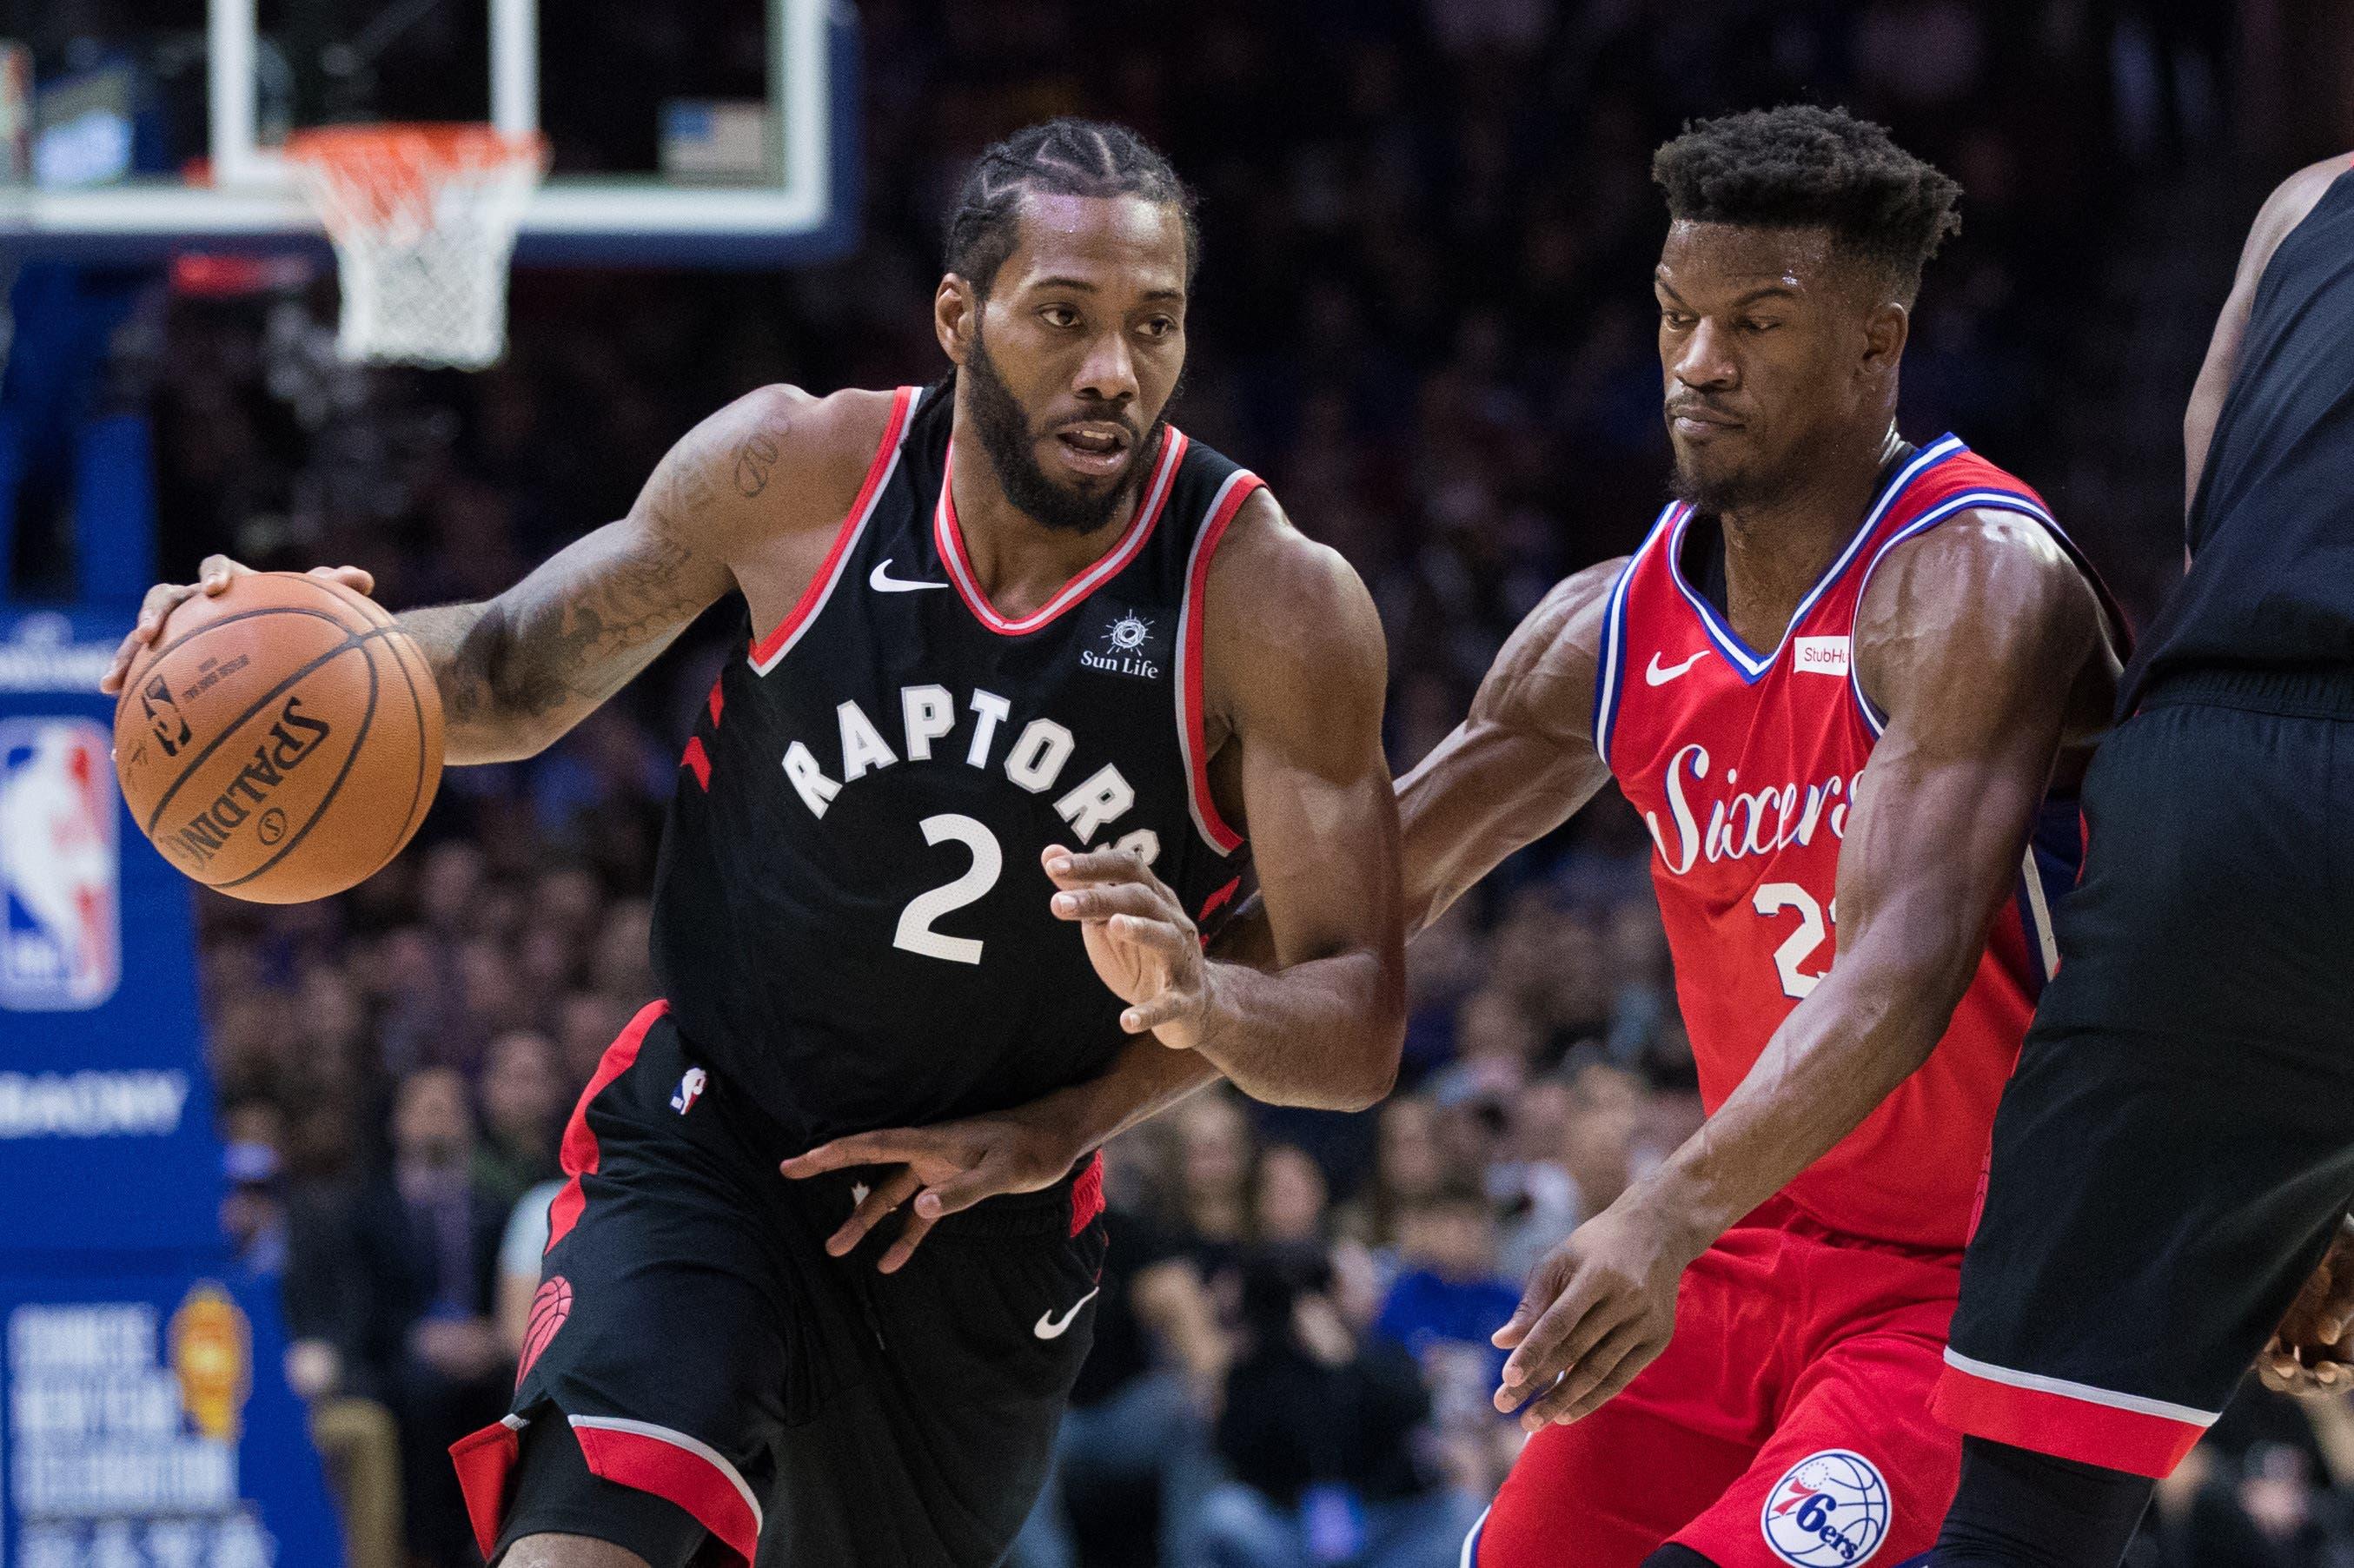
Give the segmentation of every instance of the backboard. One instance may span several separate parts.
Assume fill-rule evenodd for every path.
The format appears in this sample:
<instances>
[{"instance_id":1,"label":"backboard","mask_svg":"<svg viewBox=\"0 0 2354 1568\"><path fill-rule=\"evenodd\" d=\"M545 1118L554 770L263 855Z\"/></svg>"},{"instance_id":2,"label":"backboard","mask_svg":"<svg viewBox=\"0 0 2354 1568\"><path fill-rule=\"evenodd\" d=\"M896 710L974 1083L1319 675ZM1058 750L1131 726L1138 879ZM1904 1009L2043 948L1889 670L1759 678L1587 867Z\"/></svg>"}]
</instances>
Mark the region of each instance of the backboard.
<instances>
[{"instance_id":1,"label":"backboard","mask_svg":"<svg viewBox=\"0 0 2354 1568\"><path fill-rule=\"evenodd\" d=\"M134 34L90 39L44 37L44 7L2 6L30 35L12 62L0 56L0 98L28 78L32 91L0 108L0 250L21 254L158 260L182 250L269 250L324 245L318 224L294 187L279 146L289 130L343 121L470 120L549 136L554 167L522 218L518 261L742 265L818 260L850 248L856 212L856 28L848 0L161 0L128 9L163 18Z\"/></svg>"}]
</instances>

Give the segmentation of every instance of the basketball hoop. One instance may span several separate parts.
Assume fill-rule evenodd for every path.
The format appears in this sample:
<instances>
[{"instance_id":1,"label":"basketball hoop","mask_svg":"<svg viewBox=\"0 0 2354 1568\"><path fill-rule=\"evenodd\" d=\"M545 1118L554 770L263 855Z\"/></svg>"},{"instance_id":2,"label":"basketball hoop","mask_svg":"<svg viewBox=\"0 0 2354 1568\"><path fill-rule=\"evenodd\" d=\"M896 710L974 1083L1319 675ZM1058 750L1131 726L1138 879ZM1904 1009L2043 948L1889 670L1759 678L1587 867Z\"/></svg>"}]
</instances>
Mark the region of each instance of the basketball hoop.
<instances>
[{"instance_id":1,"label":"basketball hoop","mask_svg":"<svg viewBox=\"0 0 2354 1568\"><path fill-rule=\"evenodd\" d=\"M334 127L299 132L288 138L284 155L335 248L343 298L337 349L345 359L478 369L494 363L504 351L506 279L521 215L546 169L546 143L539 134L508 135L484 124L386 124Z\"/></svg>"}]
</instances>

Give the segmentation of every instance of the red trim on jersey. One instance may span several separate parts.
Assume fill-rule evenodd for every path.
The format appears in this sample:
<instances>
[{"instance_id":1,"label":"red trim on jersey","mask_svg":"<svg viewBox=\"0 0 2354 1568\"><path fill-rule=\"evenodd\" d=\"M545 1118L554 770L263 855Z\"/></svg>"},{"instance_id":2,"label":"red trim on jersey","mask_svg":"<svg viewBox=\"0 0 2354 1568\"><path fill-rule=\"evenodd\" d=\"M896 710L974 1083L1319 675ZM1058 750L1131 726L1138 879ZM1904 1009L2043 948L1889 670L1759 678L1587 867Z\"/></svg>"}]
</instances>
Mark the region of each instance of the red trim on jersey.
<instances>
[{"instance_id":1,"label":"red trim on jersey","mask_svg":"<svg viewBox=\"0 0 2354 1568\"><path fill-rule=\"evenodd\" d=\"M581 1177L598 1171L601 1153L597 1137L586 1119L590 1103L635 1063L646 1032L670 1010L666 1000L658 1000L644 1006L604 1054L563 1132L560 1147L560 1167L570 1179L550 1204L548 1251L560 1242L578 1221L587 1202Z\"/></svg>"},{"instance_id":2,"label":"red trim on jersey","mask_svg":"<svg viewBox=\"0 0 2354 1568\"><path fill-rule=\"evenodd\" d=\"M1211 917L1233 899L1238 891L1242 876L1237 874L1207 896L1195 918L1197 926L1205 926ZM1208 939L1206 934L1204 938L1205 945Z\"/></svg>"},{"instance_id":3,"label":"red trim on jersey","mask_svg":"<svg viewBox=\"0 0 2354 1568\"><path fill-rule=\"evenodd\" d=\"M1101 1152L1097 1150L1080 1171L1070 1191L1072 1212L1069 1235L1076 1238L1105 1209Z\"/></svg>"},{"instance_id":4,"label":"red trim on jersey","mask_svg":"<svg viewBox=\"0 0 2354 1568\"><path fill-rule=\"evenodd\" d=\"M724 707L722 686L725 675L716 680L706 700L712 723L716 729L720 723Z\"/></svg>"},{"instance_id":5,"label":"red trim on jersey","mask_svg":"<svg viewBox=\"0 0 2354 1568\"><path fill-rule=\"evenodd\" d=\"M839 527L830 551L790 612L768 635L754 641L749 652L750 662L764 673L827 598L839 577L849 546L865 521L897 456L903 434L917 389L904 386L895 392L892 409L882 439L855 499ZM717 719L716 687L714 719Z\"/></svg>"},{"instance_id":6,"label":"red trim on jersey","mask_svg":"<svg viewBox=\"0 0 2354 1568\"><path fill-rule=\"evenodd\" d=\"M660 1497L681 1507L749 1568L758 1551L759 1520L752 1504L738 1488L744 1484L691 1440L637 1422L623 1427L575 1417L571 1426L588 1470L599 1478Z\"/></svg>"},{"instance_id":7,"label":"red trim on jersey","mask_svg":"<svg viewBox=\"0 0 2354 1568\"><path fill-rule=\"evenodd\" d=\"M1967 1434L2066 1459L2158 1478L2168 1477L2207 1431L2204 1425L2037 1389L2023 1388L1977 1375L1947 1362L1932 1394L1931 1412L1946 1425Z\"/></svg>"},{"instance_id":8,"label":"red trim on jersey","mask_svg":"<svg viewBox=\"0 0 2354 1568\"><path fill-rule=\"evenodd\" d=\"M1194 813L1204 833L1222 853L1231 853L1245 842L1221 817L1211 793L1204 728L1204 625L1206 618L1205 585L1214 555L1234 517L1251 496L1265 487L1257 475L1240 471L1227 482L1225 493L1196 539L1185 588L1181 657L1180 699L1182 711L1182 737L1187 757Z\"/></svg>"},{"instance_id":9,"label":"red trim on jersey","mask_svg":"<svg viewBox=\"0 0 2354 1568\"><path fill-rule=\"evenodd\" d=\"M518 1428L503 1420L477 1431L452 1444L448 1451L459 1481L470 1525L482 1555L488 1560L494 1550L504 1522L509 1484L519 1456Z\"/></svg>"},{"instance_id":10,"label":"red trim on jersey","mask_svg":"<svg viewBox=\"0 0 2354 1568\"><path fill-rule=\"evenodd\" d=\"M707 793L712 766L699 736L690 736L685 745L680 765L691 769L699 784Z\"/></svg>"},{"instance_id":11,"label":"red trim on jersey","mask_svg":"<svg viewBox=\"0 0 2354 1568\"><path fill-rule=\"evenodd\" d=\"M990 604L969 561L953 501L953 442L949 444L935 519L935 543L960 598L983 626L999 635L1018 636L1035 631L1071 609L1127 566L1149 541L1173 486L1174 476L1189 440L1172 427L1168 429L1130 528L1110 551L1074 577L1034 612L1018 620L1006 620Z\"/></svg>"}]
</instances>

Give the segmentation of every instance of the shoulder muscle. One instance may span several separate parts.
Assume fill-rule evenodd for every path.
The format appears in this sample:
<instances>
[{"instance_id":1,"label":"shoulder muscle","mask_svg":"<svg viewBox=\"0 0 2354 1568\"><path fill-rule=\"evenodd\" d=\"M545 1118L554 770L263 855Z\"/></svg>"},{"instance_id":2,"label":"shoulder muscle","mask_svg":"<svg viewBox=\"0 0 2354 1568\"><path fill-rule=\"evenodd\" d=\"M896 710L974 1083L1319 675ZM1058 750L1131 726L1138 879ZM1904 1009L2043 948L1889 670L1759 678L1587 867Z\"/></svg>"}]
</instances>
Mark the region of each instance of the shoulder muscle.
<instances>
[{"instance_id":1,"label":"shoulder muscle","mask_svg":"<svg viewBox=\"0 0 2354 1568\"><path fill-rule=\"evenodd\" d=\"M1590 744L1593 737L1593 696L1602 652L1608 599L1628 559L1620 557L1589 566L1555 585L1513 631L1485 677L1471 707L1470 719L1566 743Z\"/></svg>"},{"instance_id":2,"label":"shoulder muscle","mask_svg":"<svg viewBox=\"0 0 2354 1568\"><path fill-rule=\"evenodd\" d=\"M1240 722L1264 702L1339 705L1350 717L1365 716L1377 728L1386 677L1386 650L1378 614L1360 577L1338 552L1299 533L1267 490L1261 489L1243 503L1220 543L1206 579L1204 612L1215 635L1206 639L1205 673L1212 705ZM1369 716L1353 712L1369 703Z\"/></svg>"},{"instance_id":3,"label":"shoulder muscle","mask_svg":"<svg viewBox=\"0 0 2354 1568\"><path fill-rule=\"evenodd\" d=\"M673 445L648 481L635 510L669 532L726 556L759 537L835 526L854 497L888 425L894 394L854 389L821 397L779 383L746 394L708 417Z\"/></svg>"},{"instance_id":4,"label":"shoulder muscle","mask_svg":"<svg viewBox=\"0 0 2354 1568\"><path fill-rule=\"evenodd\" d=\"M2021 684L2051 683L2060 695L2107 637L2103 610L2090 580L2045 527L2021 514L1973 509L1893 548L1874 569L1856 620L1853 652L1864 693L1883 711L1893 715L1911 699L1961 685L1982 691L2017 690Z\"/></svg>"}]
</instances>

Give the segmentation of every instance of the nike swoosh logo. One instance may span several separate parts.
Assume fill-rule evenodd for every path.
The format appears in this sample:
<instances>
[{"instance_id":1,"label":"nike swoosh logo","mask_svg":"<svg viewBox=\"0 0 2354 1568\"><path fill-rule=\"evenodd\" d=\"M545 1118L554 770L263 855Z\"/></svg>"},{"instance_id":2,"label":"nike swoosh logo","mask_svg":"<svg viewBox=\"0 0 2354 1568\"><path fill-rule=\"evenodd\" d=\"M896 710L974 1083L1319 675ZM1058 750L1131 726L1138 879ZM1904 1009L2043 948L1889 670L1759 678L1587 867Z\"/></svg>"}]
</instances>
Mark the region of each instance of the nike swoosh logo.
<instances>
[{"instance_id":1,"label":"nike swoosh logo","mask_svg":"<svg viewBox=\"0 0 2354 1568\"><path fill-rule=\"evenodd\" d=\"M949 586L946 582L896 578L887 575L887 569L891 563L891 558L885 558L874 568L868 579L870 588L878 592L906 592L934 588L944 588Z\"/></svg>"},{"instance_id":2,"label":"nike swoosh logo","mask_svg":"<svg viewBox=\"0 0 2354 1568\"><path fill-rule=\"evenodd\" d=\"M1672 666L1663 666L1657 652L1653 653L1645 673L1647 684L1655 687L1670 683L1688 672L1694 664L1706 656L1704 650Z\"/></svg>"},{"instance_id":3,"label":"nike swoosh logo","mask_svg":"<svg viewBox=\"0 0 2354 1568\"><path fill-rule=\"evenodd\" d=\"M1086 1294L1057 1319L1051 1311L1043 1314L1034 1328L1034 1336L1043 1340L1050 1340L1061 1337L1072 1324L1080 1309L1099 1292L1099 1286Z\"/></svg>"}]
</instances>

